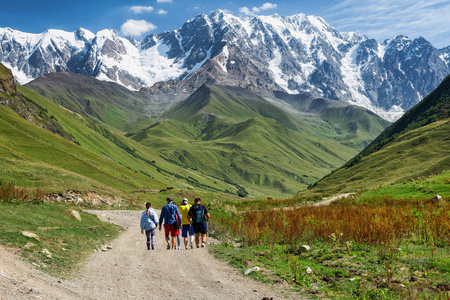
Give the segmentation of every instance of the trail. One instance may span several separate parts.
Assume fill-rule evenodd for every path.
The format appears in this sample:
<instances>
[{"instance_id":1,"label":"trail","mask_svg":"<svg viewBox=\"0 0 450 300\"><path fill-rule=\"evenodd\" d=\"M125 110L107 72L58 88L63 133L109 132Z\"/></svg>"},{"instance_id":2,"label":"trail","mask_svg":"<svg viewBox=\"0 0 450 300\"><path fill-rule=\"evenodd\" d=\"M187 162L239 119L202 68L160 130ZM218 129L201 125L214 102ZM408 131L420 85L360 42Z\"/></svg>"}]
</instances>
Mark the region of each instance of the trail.
<instances>
[{"instance_id":1,"label":"trail","mask_svg":"<svg viewBox=\"0 0 450 300\"><path fill-rule=\"evenodd\" d=\"M156 250L146 250L145 235L140 234L139 223L141 212L135 211L89 211L98 215L101 220L113 222L125 228L125 232L110 244L113 248L105 252L97 252L92 254L72 281L47 276L5 249L0 247L0 299L235 299L261 299L266 296L276 299L305 299L296 293L285 293L282 287L271 287L244 276L226 263L216 259L204 248L178 251L166 250L163 231L156 231Z\"/></svg>"},{"instance_id":2,"label":"trail","mask_svg":"<svg viewBox=\"0 0 450 300\"><path fill-rule=\"evenodd\" d=\"M355 194L353 193L344 193L346 194L341 194L333 197L327 200L317 203L316 203L312 205L318 207L323 206L327 206L331 204L332 202L343 199L350 197L348 196Z\"/></svg>"}]
</instances>

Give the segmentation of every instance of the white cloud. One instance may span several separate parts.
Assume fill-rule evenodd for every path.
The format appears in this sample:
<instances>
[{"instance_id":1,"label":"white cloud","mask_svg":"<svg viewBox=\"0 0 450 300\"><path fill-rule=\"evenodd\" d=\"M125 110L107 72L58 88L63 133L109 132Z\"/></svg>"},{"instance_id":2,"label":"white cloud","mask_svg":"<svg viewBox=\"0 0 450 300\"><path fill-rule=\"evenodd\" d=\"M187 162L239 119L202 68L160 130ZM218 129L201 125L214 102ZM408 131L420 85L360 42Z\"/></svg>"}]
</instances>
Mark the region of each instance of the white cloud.
<instances>
[{"instance_id":1,"label":"white cloud","mask_svg":"<svg viewBox=\"0 0 450 300\"><path fill-rule=\"evenodd\" d=\"M174 1L172 0L157 0L157 3L171 3Z\"/></svg>"},{"instance_id":2,"label":"white cloud","mask_svg":"<svg viewBox=\"0 0 450 300\"><path fill-rule=\"evenodd\" d=\"M244 14L247 15L258 13L259 13L262 11L273 9L277 8L277 4L270 3L266 2L268 3L264 3L262 6L258 7L254 7L250 10L249 8L244 6L244 7L239 8L239 11Z\"/></svg>"},{"instance_id":3,"label":"white cloud","mask_svg":"<svg viewBox=\"0 0 450 300\"><path fill-rule=\"evenodd\" d=\"M136 37L138 37L147 32L156 29L157 27L153 24L144 20L137 20L129 19L121 26L121 30L123 34L128 36L129 35Z\"/></svg>"},{"instance_id":4,"label":"white cloud","mask_svg":"<svg viewBox=\"0 0 450 300\"><path fill-rule=\"evenodd\" d=\"M169 12L168 11L161 9L160 8L157 12L157 14L161 15L165 15Z\"/></svg>"},{"instance_id":5,"label":"white cloud","mask_svg":"<svg viewBox=\"0 0 450 300\"><path fill-rule=\"evenodd\" d=\"M436 47L442 47L450 45L450 1L446 0L404 0L400 1L384 0L375 1L371 0L343 0L324 11L323 17L333 26L342 31L357 31L367 35L368 37L377 39L381 41L387 38L391 38L399 34L406 35L411 38L415 38L422 36L428 40Z\"/></svg>"},{"instance_id":6,"label":"white cloud","mask_svg":"<svg viewBox=\"0 0 450 300\"><path fill-rule=\"evenodd\" d=\"M151 6L132 6L131 8L130 6L130 11L131 11L137 14L144 13L152 12L155 9Z\"/></svg>"}]
</instances>

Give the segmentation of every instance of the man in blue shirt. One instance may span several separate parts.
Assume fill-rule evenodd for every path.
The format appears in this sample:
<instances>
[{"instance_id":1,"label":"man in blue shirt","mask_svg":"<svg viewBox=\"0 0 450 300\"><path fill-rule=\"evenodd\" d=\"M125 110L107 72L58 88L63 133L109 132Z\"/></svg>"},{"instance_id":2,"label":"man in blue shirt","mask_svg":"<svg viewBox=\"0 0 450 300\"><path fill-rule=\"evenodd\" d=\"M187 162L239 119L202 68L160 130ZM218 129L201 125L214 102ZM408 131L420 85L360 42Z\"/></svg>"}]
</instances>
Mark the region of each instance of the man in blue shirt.
<instances>
[{"instance_id":1,"label":"man in blue shirt","mask_svg":"<svg viewBox=\"0 0 450 300\"><path fill-rule=\"evenodd\" d=\"M182 221L182 218L177 206L173 202L173 198L168 196L167 200L167 204L162 208L160 217L159 222L159 230L161 231L162 223L164 219L165 238L167 243L167 249L170 250L170 249L175 250L175 245L176 245L175 241L177 236L179 236L179 225ZM172 237L172 247L171 247L169 235ZM178 223L178 228L176 228L175 223Z\"/></svg>"}]
</instances>

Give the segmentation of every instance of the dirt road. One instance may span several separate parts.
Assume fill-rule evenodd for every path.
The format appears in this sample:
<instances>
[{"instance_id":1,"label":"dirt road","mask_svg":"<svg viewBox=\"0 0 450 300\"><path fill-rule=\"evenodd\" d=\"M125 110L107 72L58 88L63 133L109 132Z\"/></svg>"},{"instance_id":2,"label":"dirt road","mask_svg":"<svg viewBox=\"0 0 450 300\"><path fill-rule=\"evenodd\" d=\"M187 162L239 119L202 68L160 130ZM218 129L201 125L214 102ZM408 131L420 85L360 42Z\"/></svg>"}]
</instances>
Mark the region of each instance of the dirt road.
<instances>
[{"instance_id":1,"label":"dirt road","mask_svg":"<svg viewBox=\"0 0 450 300\"><path fill-rule=\"evenodd\" d=\"M313 206L319 207L322 206L326 206L330 205L333 201L335 201L347 198L351 195L353 195L353 193L345 193L347 194L343 194L335 196L327 200L313 204Z\"/></svg>"},{"instance_id":2,"label":"dirt road","mask_svg":"<svg viewBox=\"0 0 450 300\"><path fill-rule=\"evenodd\" d=\"M302 299L298 294L285 294L281 288L265 286L250 278L244 276L226 263L215 259L206 249L202 248L192 250L172 251L166 250L163 232L157 231L157 242L156 251L146 250L145 236L140 233L139 222L141 212L131 211L90 211L98 215L101 220L113 222L120 225L127 230L111 243L112 249L105 252L97 252L92 255L81 269L78 276L72 280L59 280L44 274L5 249L0 247L0 299L235 299L262 299L263 297Z\"/></svg>"}]
</instances>

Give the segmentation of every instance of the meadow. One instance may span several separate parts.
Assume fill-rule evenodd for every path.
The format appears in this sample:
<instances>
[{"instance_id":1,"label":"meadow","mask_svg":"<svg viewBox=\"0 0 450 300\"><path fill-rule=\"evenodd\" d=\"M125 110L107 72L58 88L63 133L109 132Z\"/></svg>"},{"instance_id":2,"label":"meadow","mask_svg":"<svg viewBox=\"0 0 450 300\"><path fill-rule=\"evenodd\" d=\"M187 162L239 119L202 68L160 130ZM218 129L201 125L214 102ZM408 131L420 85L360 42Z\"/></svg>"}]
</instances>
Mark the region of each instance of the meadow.
<instances>
[{"instance_id":1,"label":"meadow","mask_svg":"<svg viewBox=\"0 0 450 300\"><path fill-rule=\"evenodd\" d=\"M286 207L267 206L261 210L248 210L248 206L237 203L211 203L214 218L211 225L214 235L223 241L212 250L217 257L228 260L234 265L242 270L255 266L261 267L260 272L251 275L261 280L281 284L285 284L313 297L343 299L400 299L407 298L430 299L448 299L450 287L450 205L449 201L435 202L423 197L394 199L387 196L374 195L370 197L361 194L351 198L334 202L329 206L318 207L306 204L302 206ZM279 202L287 204L287 200L269 200L273 203ZM307 245L312 248L306 252L301 245ZM315 199L305 198L303 202L311 202ZM312 269L309 274L307 268Z\"/></svg>"},{"instance_id":2,"label":"meadow","mask_svg":"<svg viewBox=\"0 0 450 300\"><path fill-rule=\"evenodd\" d=\"M89 255L118 236L122 229L118 226L100 221L97 216L82 211L83 207L77 205L46 203L44 199L44 193L39 189L32 190L18 187L12 182L0 179L0 243L14 250L38 268L51 275L68 277L73 276L80 265ZM22 231L34 232L40 239L23 236ZM72 210L78 211L81 217L81 223L73 216ZM42 250L47 249L52 256Z\"/></svg>"}]
</instances>

